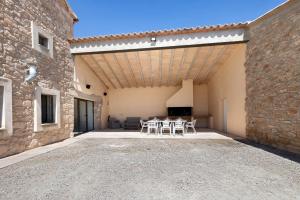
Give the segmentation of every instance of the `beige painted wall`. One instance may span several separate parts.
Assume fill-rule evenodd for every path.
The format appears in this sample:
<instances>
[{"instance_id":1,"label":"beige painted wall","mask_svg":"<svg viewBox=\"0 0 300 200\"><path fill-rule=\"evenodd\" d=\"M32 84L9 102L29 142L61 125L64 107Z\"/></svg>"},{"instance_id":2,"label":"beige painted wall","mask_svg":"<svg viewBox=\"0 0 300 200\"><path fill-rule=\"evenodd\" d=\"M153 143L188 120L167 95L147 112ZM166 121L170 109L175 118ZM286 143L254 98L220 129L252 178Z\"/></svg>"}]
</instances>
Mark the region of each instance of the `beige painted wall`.
<instances>
[{"instance_id":1,"label":"beige painted wall","mask_svg":"<svg viewBox=\"0 0 300 200\"><path fill-rule=\"evenodd\" d=\"M207 116L208 114L208 89L207 84L202 84L200 85L194 85L193 90L193 103L194 101L193 114L195 116Z\"/></svg>"},{"instance_id":2,"label":"beige painted wall","mask_svg":"<svg viewBox=\"0 0 300 200\"><path fill-rule=\"evenodd\" d=\"M117 89L113 89L109 90L109 113L111 117L114 117L122 121L126 119L126 117L132 117L136 116L146 119L151 116L167 116L167 108L166 103L169 98L178 91L182 87L154 87L152 88L148 87L146 88L137 88ZM195 95L194 100L201 105L195 105L197 115L207 114L208 107L207 102L207 85L193 87Z\"/></svg>"},{"instance_id":3,"label":"beige painted wall","mask_svg":"<svg viewBox=\"0 0 300 200\"><path fill-rule=\"evenodd\" d=\"M182 83L182 87L173 95L168 99L166 103L167 107L193 107L193 80L183 80Z\"/></svg>"},{"instance_id":4,"label":"beige painted wall","mask_svg":"<svg viewBox=\"0 0 300 200\"><path fill-rule=\"evenodd\" d=\"M115 89L111 89L107 90L108 96L104 97L103 94L106 90L105 88L93 71L88 67L84 61L77 57L75 57L74 82L74 86L77 92L78 91L88 95L92 95L101 96L102 100L103 100L101 110L101 127L106 129L108 115L109 115L123 121L128 117L133 116L138 116L146 119L151 116L167 116L167 100L179 91L182 87L158 87ZM198 102L194 104L194 115L207 115L208 111L208 102L207 85L195 85L194 87L190 87L191 81L187 81L186 84L188 87L188 95L181 95L181 98L190 104L190 102ZM91 84L91 89L86 89L86 84ZM190 105L182 105L186 107ZM180 103L182 102L179 98Z\"/></svg>"},{"instance_id":5,"label":"beige painted wall","mask_svg":"<svg viewBox=\"0 0 300 200\"><path fill-rule=\"evenodd\" d=\"M101 127L106 127L107 123L108 111L108 97L104 97L103 94L106 90L102 83L101 83L99 79L95 74L79 57L75 57L74 79L74 86L76 90L85 94L89 95L93 95L100 96L102 99L101 112ZM86 84L90 84L91 85L91 89L86 89Z\"/></svg>"},{"instance_id":6,"label":"beige painted wall","mask_svg":"<svg viewBox=\"0 0 300 200\"><path fill-rule=\"evenodd\" d=\"M166 102L174 93L178 91L180 87L154 87L152 88L148 87L146 88L135 88L119 89L115 89L109 90L109 113L111 117L114 117L122 121L126 119L126 117L141 117L146 119L150 116L167 116Z\"/></svg>"},{"instance_id":7,"label":"beige painted wall","mask_svg":"<svg viewBox=\"0 0 300 200\"><path fill-rule=\"evenodd\" d=\"M209 112L214 118L214 128L218 130L222 131L224 127L223 120L223 102L225 98L228 106L227 123L227 132L241 136L246 137L246 122L245 101L246 97L245 68L244 66L245 60L246 45L239 45L236 49L222 66L218 70L214 75L208 82L208 104Z\"/></svg>"}]
</instances>

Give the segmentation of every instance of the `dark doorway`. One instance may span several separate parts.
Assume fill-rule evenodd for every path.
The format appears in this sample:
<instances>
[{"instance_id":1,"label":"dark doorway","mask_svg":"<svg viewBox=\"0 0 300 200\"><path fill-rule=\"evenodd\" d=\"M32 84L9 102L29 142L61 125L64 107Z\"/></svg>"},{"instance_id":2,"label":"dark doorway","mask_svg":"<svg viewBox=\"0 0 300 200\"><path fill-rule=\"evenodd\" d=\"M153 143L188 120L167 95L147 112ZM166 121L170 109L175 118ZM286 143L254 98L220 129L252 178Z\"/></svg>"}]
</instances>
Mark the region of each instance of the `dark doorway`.
<instances>
[{"instance_id":1,"label":"dark doorway","mask_svg":"<svg viewBox=\"0 0 300 200\"><path fill-rule=\"evenodd\" d=\"M82 133L94 130L94 102L86 100L75 98L74 101L74 132Z\"/></svg>"}]
</instances>

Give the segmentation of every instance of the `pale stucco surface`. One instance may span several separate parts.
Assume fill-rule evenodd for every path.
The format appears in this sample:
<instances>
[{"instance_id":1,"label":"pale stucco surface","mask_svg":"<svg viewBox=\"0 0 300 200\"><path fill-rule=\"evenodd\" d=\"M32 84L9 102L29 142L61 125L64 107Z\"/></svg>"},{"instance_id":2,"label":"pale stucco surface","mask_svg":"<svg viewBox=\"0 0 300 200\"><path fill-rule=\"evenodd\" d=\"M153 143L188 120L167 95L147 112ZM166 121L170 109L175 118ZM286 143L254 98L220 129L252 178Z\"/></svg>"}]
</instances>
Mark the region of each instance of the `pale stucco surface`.
<instances>
[{"instance_id":1,"label":"pale stucco surface","mask_svg":"<svg viewBox=\"0 0 300 200\"><path fill-rule=\"evenodd\" d=\"M105 88L97 76L86 64L83 60L76 56L75 58L74 73L74 86L76 90L83 92L90 95L94 94L95 95L102 95L105 90ZM88 89L86 88L86 84L90 84L92 88Z\"/></svg>"},{"instance_id":2,"label":"pale stucco surface","mask_svg":"<svg viewBox=\"0 0 300 200\"><path fill-rule=\"evenodd\" d=\"M167 116L167 100L179 91L181 87L154 87L152 88L148 87L146 88L135 88L117 89L113 89L109 90L109 115L118 119L122 121L126 119L126 117L135 117L133 116L141 117L145 119L152 116ZM180 99L176 102L181 102L185 101L189 103L194 101L194 115L207 115L208 106L207 103L207 85L197 85L193 88L189 88L191 89L188 96L184 95L180 95Z\"/></svg>"},{"instance_id":3,"label":"pale stucco surface","mask_svg":"<svg viewBox=\"0 0 300 200\"><path fill-rule=\"evenodd\" d=\"M227 114L227 132L241 136L246 137L246 122L245 101L246 97L245 72L245 66L244 68L246 47L245 45L240 45L235 51L227 60L218 70L213 77L209 80L208 85L208 102L209 114L213 115L214 123L214 127L218 130L222 131L224 127L223 118L223 103L224 99L226 99L228 111Z\"/></svg>"},{"instance_id":4,"label":"pale stucco surface","mask_svg":"<svg viewBox=\"0 0 300 200\"><path fill-rule=\"evenodd\" d=\"M141 117L145 119L151 116L166 116L167 114L166 103L167 99L171 96L177 91L179 90L179 87L154 87L152 88L148 87L146 88L137 88L115 89L109 90L109 113L111 117L114 117L122 121L126 119L126 117Z\"/></svg>"},{"instance_id":5,"label":"pale stucco surface","mask_svg":"<svg viewBox=\"0 0 300 200\"><path fill-rule=\"evenodd\" d=\"M182 83L182 87L174 94L168 99L166 103L166 107L193 107L194 103L193 102L193 80L183 80Z\"/></svg>"},{"instance_id":6,"label":"pale stucco surface","mask_svg":"<svg viewBox=\"0 0 300 200\"><path fill-rule=\"evenodd\" d=\"M193 100L194 104L193 108L193 112L195 116L207 116L208 114L208 89L207 84L203 84L199 85L194 85L193 88Z\"/></svg>"},{"instance_id":7,"label":"pale stucco surface","mask_svg":"<svg viewBox=\"0 0 300 200\"><path fill-rule=\"evenodd\" d=\"M106 92L106 90L105 86L103 84L99 79L95 73L95 72L91 70L91 69L83 60L78 57L75 57L74 74L74 86L76 91L87 95L94 95L101 99L100 111L101 112L97 114L100 115L101 121L101 128L105 128L107 124L108 108L108 102L107 104L108 99L107 96L102 95ZM91 86L90 90L86 88L86 84L92 85ZM73 95L76 97L81 97L77 94Z\"/></svg>"}]
</instances>

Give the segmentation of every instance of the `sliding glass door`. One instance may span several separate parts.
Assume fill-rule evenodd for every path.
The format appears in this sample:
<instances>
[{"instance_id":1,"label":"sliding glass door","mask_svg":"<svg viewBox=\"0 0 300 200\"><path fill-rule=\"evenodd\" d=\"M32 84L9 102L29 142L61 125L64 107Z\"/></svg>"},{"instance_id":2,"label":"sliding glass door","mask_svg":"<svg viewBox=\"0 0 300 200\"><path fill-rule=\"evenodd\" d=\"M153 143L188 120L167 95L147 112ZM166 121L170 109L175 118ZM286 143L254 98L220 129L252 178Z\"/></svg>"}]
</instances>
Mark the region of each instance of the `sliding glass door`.
<instances>
[{"instance_id":1,"label":"sliding glass door","mask_svg":"<svg viewBox=\"0 0 300 200\"><path fill-rule=\"evenodd\" d=\"M87 130L90 131L94 129L94 102L90 101L87 101Z\"/></svg>"},{"instance_id":2,"label":"sliding glass door","mask_svg":"<svg viewBox=\"0 0 300 200\"><path fill-rule=\"evenodd\" d=\"M86 100L75 98L74 101L74 132L86 132L94 130L94 102Z\"/></svg>"}]
</instances>

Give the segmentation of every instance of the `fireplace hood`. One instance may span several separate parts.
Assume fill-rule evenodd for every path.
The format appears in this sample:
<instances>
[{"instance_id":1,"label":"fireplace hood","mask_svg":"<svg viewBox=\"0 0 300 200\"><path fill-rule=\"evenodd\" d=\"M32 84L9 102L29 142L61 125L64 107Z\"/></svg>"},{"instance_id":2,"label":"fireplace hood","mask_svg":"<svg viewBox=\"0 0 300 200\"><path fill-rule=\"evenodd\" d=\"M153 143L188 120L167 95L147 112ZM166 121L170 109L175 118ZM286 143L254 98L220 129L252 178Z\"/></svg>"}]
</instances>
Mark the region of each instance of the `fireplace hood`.
<instances>
[{"instance_id":1,"label":"fireplace hood","mask_svg":"<svg viewBox=\"0 0 300 200\"><path fill-rule=\"evenodd\" d=\"M182 83L182 88L179 90L167 100L166 105L167 108L172 107L177 107L181 108L186 107L192 108L193 106L193 80L184 80Z\"/></svg>"}]
</instances>

